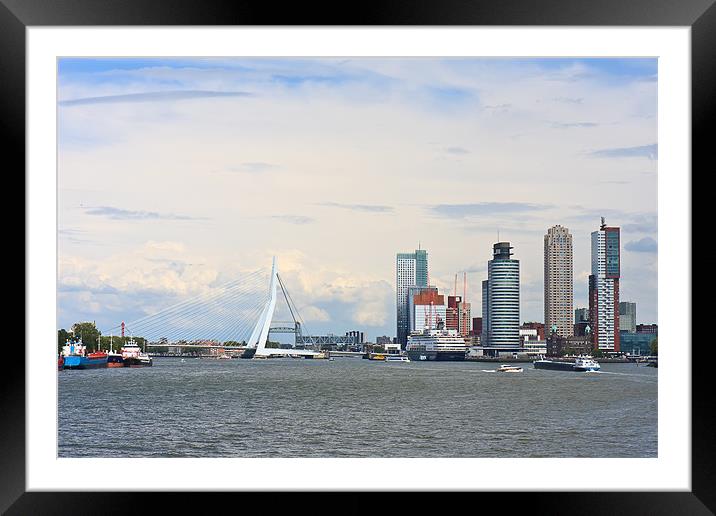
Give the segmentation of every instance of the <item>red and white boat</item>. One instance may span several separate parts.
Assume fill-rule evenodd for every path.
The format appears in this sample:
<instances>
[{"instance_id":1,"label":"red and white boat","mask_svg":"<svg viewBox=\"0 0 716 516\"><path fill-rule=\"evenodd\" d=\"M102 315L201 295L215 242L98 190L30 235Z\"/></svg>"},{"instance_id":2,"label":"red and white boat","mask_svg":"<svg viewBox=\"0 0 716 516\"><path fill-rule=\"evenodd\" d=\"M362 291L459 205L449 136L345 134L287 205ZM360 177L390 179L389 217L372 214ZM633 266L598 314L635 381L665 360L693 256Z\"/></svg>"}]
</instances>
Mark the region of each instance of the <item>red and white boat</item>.
<instances>
[{"instance_id":1,"label":"red and white boat","mask_svg":"<svg viewBox=\"0 0 716 516\"><path fill-rule=\"evenodd\" d=\"M139 367L152 366L152 358L147 354L142 352L140 346L132 339L130 339L125 346L122 347L121 351L121 355L123 359L123 367Z\"/></svg>"}]
</instances>

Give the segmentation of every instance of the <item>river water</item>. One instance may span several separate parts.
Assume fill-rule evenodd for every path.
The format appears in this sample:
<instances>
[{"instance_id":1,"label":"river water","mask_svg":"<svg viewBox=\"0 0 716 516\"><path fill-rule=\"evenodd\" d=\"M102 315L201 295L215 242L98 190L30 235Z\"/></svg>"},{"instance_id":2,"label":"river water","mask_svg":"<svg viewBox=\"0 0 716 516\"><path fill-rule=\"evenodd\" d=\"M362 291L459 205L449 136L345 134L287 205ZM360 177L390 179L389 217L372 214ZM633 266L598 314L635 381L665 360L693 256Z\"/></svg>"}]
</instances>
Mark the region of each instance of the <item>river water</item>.
<instances>
[{"instance_id":1,"label":"river water","mask_svg":"<svg viewBox=\"0 0 716 516\"><path fill-rule=\"evenodd\" d=\"M529 364L522 364L525 372L513 374L493 372L497 365L483 362L433 362L389 363L352 358L329 360L284 359L242 360L155 358L153 367L58 371L58 453L60 457L471 457L657 457L657 369L633 364L603 364L599 374L536 370Z\"/></svg>"}]
</instances>

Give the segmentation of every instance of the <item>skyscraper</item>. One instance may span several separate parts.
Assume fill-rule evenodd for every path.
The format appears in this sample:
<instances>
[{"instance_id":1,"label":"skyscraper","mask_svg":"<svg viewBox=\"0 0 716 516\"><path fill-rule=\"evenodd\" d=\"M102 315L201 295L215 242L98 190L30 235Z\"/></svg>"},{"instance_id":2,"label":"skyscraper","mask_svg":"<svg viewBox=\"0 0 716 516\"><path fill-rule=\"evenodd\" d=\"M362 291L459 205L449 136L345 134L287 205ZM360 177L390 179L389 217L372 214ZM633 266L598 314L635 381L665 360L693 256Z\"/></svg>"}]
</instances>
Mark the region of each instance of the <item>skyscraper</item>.
<instances>
[{"instance_id":1,"label":"skyscraper","mask_svg":"<svg viewBox=\"0 0 716 516\"><path fill-rule=\"evenodd\" d=\"M519 293L519 260L510 258L512 248L508 242L499 242L493 245L493 259L488 262L488 280L483 283L483 335L486 339L482 345L488 347L518 349L520 345L519 324L520 316ZM485 311L485 296L487 302Z\"/></svg>"},{"instance_id":2,"label":"skyscraper","mask_svg":"<svg viewBox=\"0 0 716 516\"><path fill-rule=\"evenodd\" d=\"M489 343L488 326L489 328L489 280L482 280L482 316L481 339L481 345L486 347Z\"/></svg>"},{"instance_id":3,"label":"skyscraper","mask_svg":"<svg viewBox=\"0 0 716 516\"><path fill-rule=\"evenodd\" d=\"M636 333L636 303L630 302L619 302L619 327L620 331L625 331L629 333Z\"/></svg>"},{"instance_id":4,"label":"skyscraper","mask_svg":"<svg viewBox=\"0 0 716 516\"><path fill-rule=\"evenodd\" d=\"M408 293L408 288L413 286L424 287L428 287L428 262L427 251L419 249L412 253L398 253L396 257L396 311L397 341L403 349L407 343L407 337L409 330Z\"/></svg>"},{"instance_id":5,"label":"skyscraper","mask_svg":"<svg viewBox=\"0 0 716 516\"><path fill-rule=\"evenodd\" d=\"M544 322L548 333L552 334L552 329L556 327L556 333L562 337L573 336L573 257L572 236L567 228L559 225L549 228L544 238Z\"/></svg>"},{"instance_id":6,"label":"skyscraper","mask_svg":"<svg viewBox=\"0 0 716 516\"><path fill-rule=\"evenodd\" d=\"M458 304L459 320L458 329L458 333L463 337L467 337L470 335L472 319L471 318L471 303L462 301Z\"/></svg>"},{"instance_id":7,"label":"skyscraper","mask_svg":"<svg viewBox=\"0 0 716 516\"><path fill-rule=\"evenodd\" d=\"M467 281L466 272L463 272L463 294L460 300L457 304L458 310L458 333L463 337L467 337L470 335L471 325L471 303L467 302Z\"/></svg>"},{"instance_id":8,"label":"skyscraper","mask_svg":"<svg viewBox=\"0 0 716 516\"><path fill-rule=\"evenodd\" d=\"M619 290L620 268L620 229L616 227L608 227L602 217L602 222L599 230L591 233L591 274L589 278L589 301L591 329L595 349L606 352L616 352L620 351L619 328Z\"/></svg>"}]
</instances>

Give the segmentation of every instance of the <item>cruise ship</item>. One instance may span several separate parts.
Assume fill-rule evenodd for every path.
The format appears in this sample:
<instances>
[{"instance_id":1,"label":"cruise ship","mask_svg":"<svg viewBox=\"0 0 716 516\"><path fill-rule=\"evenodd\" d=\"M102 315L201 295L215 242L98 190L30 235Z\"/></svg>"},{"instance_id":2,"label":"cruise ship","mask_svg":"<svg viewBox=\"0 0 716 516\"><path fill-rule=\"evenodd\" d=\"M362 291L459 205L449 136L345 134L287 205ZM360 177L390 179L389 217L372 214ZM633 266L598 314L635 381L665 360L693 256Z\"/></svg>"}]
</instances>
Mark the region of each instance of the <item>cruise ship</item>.
<instances>
[{"instance_id":1,"label":"cruise ship","mask_svg":"<svg viewBox=\"0 0 716 516\"><path fill-rule=\"evenodd\" d=\"M464 339L453 329L444 329L444 324L439 320L436 329L427 328L420 331L413 331L408 337L406 351L408 358L412 361L461 361L465 360L468 349Z\"/></svg>"}]
</instances>

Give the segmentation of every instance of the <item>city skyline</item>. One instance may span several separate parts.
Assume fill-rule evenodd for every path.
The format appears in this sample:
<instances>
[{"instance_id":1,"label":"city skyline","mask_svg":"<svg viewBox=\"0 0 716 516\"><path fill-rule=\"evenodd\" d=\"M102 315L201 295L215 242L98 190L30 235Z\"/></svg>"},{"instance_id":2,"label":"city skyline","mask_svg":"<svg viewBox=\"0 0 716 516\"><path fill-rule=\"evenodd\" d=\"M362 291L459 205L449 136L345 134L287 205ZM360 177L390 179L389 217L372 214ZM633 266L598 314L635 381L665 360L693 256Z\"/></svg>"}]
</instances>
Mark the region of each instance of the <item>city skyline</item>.
<instances>
[{"instance_id":1,"label":"city skyline","mask_svg":"<svg viewBox=\"0 0 716 516\"><path fill-rule=\"evenodd\" d=\"M574 307L588 305L589 235L601 216L622 229L621 297L639 303L639 322L657 322L656 109L656 60L650 59L219 59L60 59L58 121L59 325L64 328L80 320L95 320L105 328L167 306L244 271L267 266L276 254L290 290L314 332L361 330L368 336L395 335L395 254L422 246L430 252L430 283L450 294L455 273L467 272L467 299L474 317L480 313L481 286L493 242L504 239L518 249L521 263L521 320L543 320L543 231L557 223L569 227L574 239Z\"/></svg>"}]
</instances>

